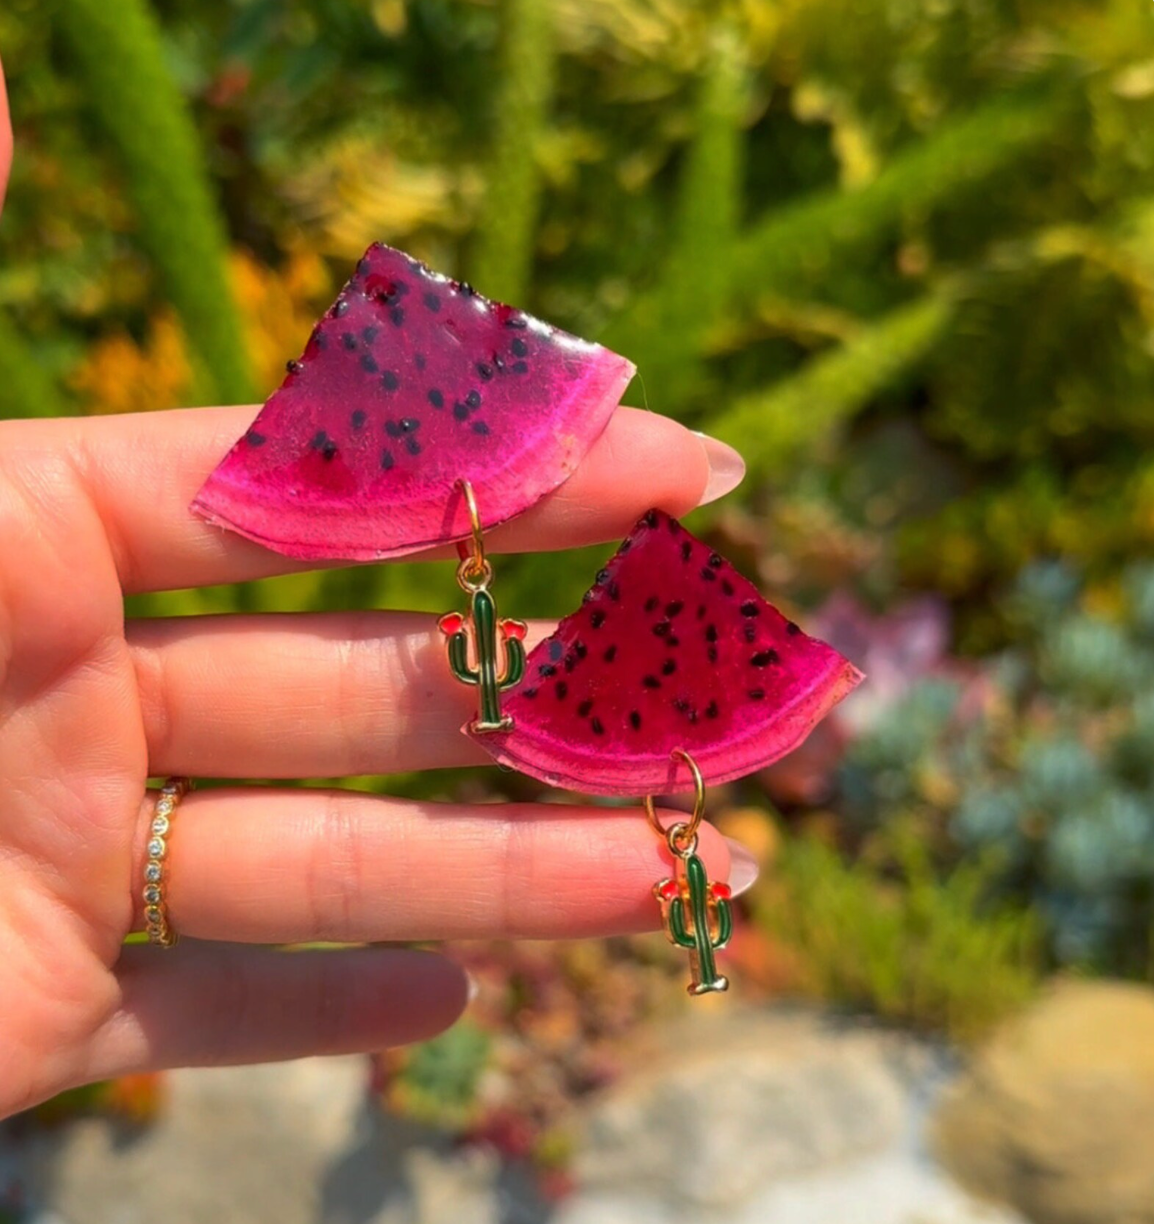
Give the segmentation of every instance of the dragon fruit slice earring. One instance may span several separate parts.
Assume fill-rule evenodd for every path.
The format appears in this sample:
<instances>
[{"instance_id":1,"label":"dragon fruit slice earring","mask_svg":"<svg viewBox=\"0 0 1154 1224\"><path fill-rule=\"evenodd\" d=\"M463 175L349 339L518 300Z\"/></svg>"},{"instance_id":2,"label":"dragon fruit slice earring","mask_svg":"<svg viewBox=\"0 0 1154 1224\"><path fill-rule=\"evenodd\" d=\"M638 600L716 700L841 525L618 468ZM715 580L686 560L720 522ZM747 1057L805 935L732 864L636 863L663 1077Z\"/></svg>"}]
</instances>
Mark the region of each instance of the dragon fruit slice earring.
<instances>
[{"instance_id":1,"label":"dragon fruit slice earring","mask_svg":"<svg viewBox=\"0 0 1154 1224\"><path fill-rule=\"evenodd\" d=\"M580 606L528 655L523 679L505 695L504 712L512 725L479 735L472 725L465 728L498 761L555 786L613 798L694 792L694 815L666 830L657 822L651 798L644 805L675 861L675 874L655 887L668 938L691 953L694 995L726 989L727 980L716 971L713 954L727 942L733 925L727 888L709 881L696 850L707 784L718 785L761 769L797 747L827 712L862 680L862 674L833 648L809 636L775 609L730 563L663 512L648 511L596 578Z\"/></svg>"},{"instance_id":2,"label":"dragon fruit slice earring","mask_svg":"<svg viewBox=\"0 0 1154 1224\"><path fill-rule=\"evenodd\" d=\"M477 668L469 665L464 623L448 636L451 665L460 679L478 685L482 706L475 730L507 727L495 694L515 680L521 663L517 622L497 622L480 540L482 531L521 514L565 481L603 431L633 374L634 366L618 355L476 293L470 286L432 271L403 252L378 244L370 247L332 306L317 323L300 358L287 362L287 378L204 484L192 504L197 514L280 553L299 559L375 561L472 539L475 549L458 576L472 600L468 634L473 640ZM496 639L504 642L506 666L495 672Z\"/></svg>"}]
</instances>

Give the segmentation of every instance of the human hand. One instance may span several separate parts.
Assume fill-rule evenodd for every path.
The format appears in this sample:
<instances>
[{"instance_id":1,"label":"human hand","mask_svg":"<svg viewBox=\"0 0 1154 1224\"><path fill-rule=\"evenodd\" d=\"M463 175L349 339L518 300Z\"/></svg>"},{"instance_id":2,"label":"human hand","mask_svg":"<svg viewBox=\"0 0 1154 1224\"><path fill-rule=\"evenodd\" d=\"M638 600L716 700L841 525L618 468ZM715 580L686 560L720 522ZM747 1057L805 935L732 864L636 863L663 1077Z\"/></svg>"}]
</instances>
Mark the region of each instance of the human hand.
<instances>
[{"instance_id":1,"label":"human hand","mask_svg":"<svg viewBox=\"0 0 1154 1224\"><path fill-rule=\"evenodd\" d=\"M168 774L277 778L379 774L480 763L486 759L459 731L475 697L450 676L433 616L369 612L124 621L124 593L236 582L304 567L194 518L187 508L201 482L255 414L251 406L122 417L0 423L0 779L5 801L0 823L0 1118L84 1081L159 1067L250 1062L377 1048L432 1036L455 1021L467 1001L468 979L454 963L430 952L383 948L288 952L261 945L513 937L578 937L649 929L659 924L650 889L668 867L644 820L605 809L538 805L466 806L396 800L349 791L222 789L187 796L174 819L166 877L169 920L188 941L170 951L123 941L143 924L140 897L153 803L144 797L146 778ZM736 454L657 415L621 408L574 477L532 511L488 537L490 550L545 550L619 538L651 504L679 513L728 491L742 475ZM701 847L715 879L730 873L730 847L705 828ZM10 141L2 123L0 178L5 179ZM735 887L754 876L748 859L734 868Z\"/></svg>"}]
</instances>

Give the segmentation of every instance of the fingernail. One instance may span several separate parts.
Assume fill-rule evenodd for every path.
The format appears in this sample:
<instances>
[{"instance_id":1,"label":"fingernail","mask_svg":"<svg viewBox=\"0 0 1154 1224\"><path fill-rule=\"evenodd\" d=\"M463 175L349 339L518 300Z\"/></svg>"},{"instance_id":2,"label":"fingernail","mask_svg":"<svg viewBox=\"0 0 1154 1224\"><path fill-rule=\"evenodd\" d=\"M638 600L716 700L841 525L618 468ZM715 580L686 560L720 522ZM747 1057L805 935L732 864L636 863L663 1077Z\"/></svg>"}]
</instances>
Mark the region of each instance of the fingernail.
<instances>
[{"instance_id":1,"label":"fingernail","mask_svg":"<svg viewBox=\"0 0 1154 1224\"><path fill-rule=\"evenodd\" d=\"M746 471L746 465L739 452L725 443L706 434L697 432L706 452L710 468L710 474L699 504L706 505L719 499L737 487L743 479Z\"/></svg>"},{"instance_id":2,"label":"fingernail","mask_svg":"<svg viewBox=\"0 0 1154 1224\"><path fill-rule=\"evenodd\" d=\"M467 985L468 989L467 1000L467 1005L472 1004L478 996L480 987L476 978L466 970Z\"/></svg>"},{"instance_id":3,"label":"fingernail","mask_svg":"<svg viewBox=\"0 0 1154 1224\"><path fill-rule=\"evenodd\" d=\"M749 890L759 876L759 866L753 855L739 842L727 837L726 841L730 851L731 863L729 884L734 896L739 895Z\"/></svg>"}]
</instances>

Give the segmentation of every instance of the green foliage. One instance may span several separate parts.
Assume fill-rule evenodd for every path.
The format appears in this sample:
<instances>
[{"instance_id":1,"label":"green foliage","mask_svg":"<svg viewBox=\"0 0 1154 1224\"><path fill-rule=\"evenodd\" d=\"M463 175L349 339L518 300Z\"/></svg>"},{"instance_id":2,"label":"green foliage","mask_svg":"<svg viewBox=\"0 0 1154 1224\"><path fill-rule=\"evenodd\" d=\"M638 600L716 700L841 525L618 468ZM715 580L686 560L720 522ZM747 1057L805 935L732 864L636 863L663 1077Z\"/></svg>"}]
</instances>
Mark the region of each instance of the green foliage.
<instances>
[{"instance_id":1,"label":"green foliage","mask_svg":"<svg viewBox=\"0 0 1154 1224\"><path fill-rule=\"evenodd\" d=\"M540 199L540 145L547 123L553 88L553 39L551 6L536 0L500 0L500 45L494 75L495 106L484 208L479 219L470 275L485 294L513 303L526 301L531 277Z\"/></svg>"},{"instance_id":2,"label":"green foliage","mask_svg":"<svg viewBox=\"0 0 1154 1224\"><path fill-rule=\"evenodd\" d=\"M830 433L902 379L910 379L948 327L953 316L952 304L943 294L896 310L891 315L871 324L842 345L806 364L800 372L764 390L738 400L711 424L711 432L740 449L752 474L756 476L779 476L830 438Z\"/></svg>"},{"instance_id":3,"label":"green foliage","mask_svg":"<svg viewBox=\"0 0 1154 1224\"><path fill-rule=\"evenodd\" d=\"M821 997L854 1007L865 1007L890 1020L942 1032L960 1040L973 1040L1028 999L1039 979L1040 961L1037 923L1025 910L990 903L991 869L981 864L964 864L940 876L922 839L908 829L892 833L873 860L846 861L835 849L811 837L787 841L756 901L756 913L776 938L797 951L805 984Z\"/></svg>"},{"instance_id":4,"label":"green foliage","mask_svg":"<svg viewBox=\"0 0 1154 1224\"><path fill-rule=\"evenodd\" d=\"M31 348L6 318L0 315L0 416L8 418L31 417L49 417L63 414L63 403L54 382L44 371Z\"/></svg>"},{"instance_id":5,"label":"green foliage","mask_svg":"<svg viewBox=\"0 0 1154 1224\"><path fill-rule=\"evenodd\" d=\"M145 0L122 0L113 6L98 0L55 0L59 27L86 82L92 108L120 156L139 225L140 240L163 276L168 294L180 313L188 335L203 364L200 381L205 395L239 403L252 399L252 385L243 346L240 319L226 275L226 240L207 176L197 134L167 66L159 29Z\"/></svg>"},{"instance_id":6,"label":"green foliage","mask_svg":"<svg viewBox=\"0 0 1154 1224\"><path fill-rule=\"evenodd\" d=\"M490 1059L492 1040L487 1032L466 1020L459 1023L438 1037L413 1048L394 1082L394 1090L403 1100L405 1109L412 1117L437 1125L459 1127L467 1121L475 1107L478 1083Z\"/></svg>"}]
</instances>

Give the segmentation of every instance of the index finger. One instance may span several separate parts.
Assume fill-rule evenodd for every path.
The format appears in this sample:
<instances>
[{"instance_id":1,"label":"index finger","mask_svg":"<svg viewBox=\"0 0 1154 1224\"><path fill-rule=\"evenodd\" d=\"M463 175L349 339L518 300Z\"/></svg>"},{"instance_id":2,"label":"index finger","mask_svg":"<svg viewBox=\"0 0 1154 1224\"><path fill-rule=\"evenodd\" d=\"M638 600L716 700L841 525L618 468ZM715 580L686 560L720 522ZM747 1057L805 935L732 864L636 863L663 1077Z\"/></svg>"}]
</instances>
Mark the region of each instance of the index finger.
<instances>
[{"instance_id":1,"label":"index finger","mask_svg":"<svg viewBox=\"0 0 1154 1224\"><path fill-rule=\"evenodd\" d=\"M253 406L185 410L70 420L9 422L8 456L30 461L43 448L64 456L77 473L105 527L124 590L130 593L238 582L317 567L315 563L294 561L194 516L189 507L202 482L256 415ZM604 542L624 535L642 513L655 506L678 515L726 493L740 481L744 469L738 454L714 439L705 439L666 417L635 409L619 408L572 478L523 515L490 533L485 543L492 551L548 551Z\"/></svg>"}]
</instances>

